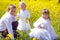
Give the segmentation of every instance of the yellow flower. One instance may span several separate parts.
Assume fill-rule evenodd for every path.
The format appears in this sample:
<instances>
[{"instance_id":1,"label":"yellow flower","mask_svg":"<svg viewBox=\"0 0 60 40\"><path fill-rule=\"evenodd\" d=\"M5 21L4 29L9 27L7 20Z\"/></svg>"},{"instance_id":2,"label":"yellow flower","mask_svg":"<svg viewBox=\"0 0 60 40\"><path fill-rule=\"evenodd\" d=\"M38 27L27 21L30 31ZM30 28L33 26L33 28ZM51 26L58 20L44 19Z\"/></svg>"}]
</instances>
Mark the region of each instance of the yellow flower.
<instances>
[{"instance_id":1,"label":"yellow flower","mask_svg":"<svg viewBox=\"0 0 60 40\"><path fill-rule=\"evenodd\" d=\"M12 38L12 34L8 34L7 36L11 38Z\"/></svg>"},{"instance_id":2,"label":"yellow flower","mask_svg":"<svg viewBox=\"0 0 60 40\"><path fill-rule=\"evenodd\" d=\"M33 40L38 40L35 38L33 38Z\"/></svg>"},{"instance_id":3,"label":"yellow flower","mask_svg":"<svg viewBox=\"0 0 60 40\"><path fill-rule=\"evenodd\" d=\"M23 19L25 20L25 23L28 23L28 18Z\"/></svg>"}]
</instances>

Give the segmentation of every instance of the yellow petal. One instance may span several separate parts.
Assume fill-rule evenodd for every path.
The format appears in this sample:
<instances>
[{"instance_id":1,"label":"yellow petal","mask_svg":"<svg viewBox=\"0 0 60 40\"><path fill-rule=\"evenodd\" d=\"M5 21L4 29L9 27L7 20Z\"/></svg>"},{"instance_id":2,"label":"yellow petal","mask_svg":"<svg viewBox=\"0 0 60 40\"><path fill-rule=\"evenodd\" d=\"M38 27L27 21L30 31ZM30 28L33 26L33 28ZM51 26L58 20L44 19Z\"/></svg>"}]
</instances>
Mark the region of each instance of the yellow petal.
<instances>
[{"instance_id":1,"label":"yellow petal","mask_svg":"<svg viewBox=\"0 0 60 40\"><path fill-rule=\"evenodd\" d=\"M11 38L12 38L12 34L8 34L7 36Z\"/></svg>"},{"instance_id":2,"label":"yellow petal","mask_svg":"<svg viewBox=\"0 0 60 40\"><path fill-rule=\"evenodd\" d=\"M33 40L38 40L35 38L33 38Z\"/></svg>"}]
</instances>

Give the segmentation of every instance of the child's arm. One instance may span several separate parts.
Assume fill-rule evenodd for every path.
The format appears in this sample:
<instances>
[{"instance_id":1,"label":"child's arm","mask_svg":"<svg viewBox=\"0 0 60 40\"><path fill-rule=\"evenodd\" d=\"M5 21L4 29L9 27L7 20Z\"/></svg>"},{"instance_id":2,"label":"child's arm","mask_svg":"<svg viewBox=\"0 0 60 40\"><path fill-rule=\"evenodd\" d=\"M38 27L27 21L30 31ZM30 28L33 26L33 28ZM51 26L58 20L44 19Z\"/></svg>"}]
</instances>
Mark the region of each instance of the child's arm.
<instances>
[{"instance_id":1,"label":"child's arm","mask_svg":"<svg viewBox=\"0 0 60 40\"><path fill-rule=\"evenodd\" d=\"M25 21L27 24L30 18L30 14L28 10L27 15L26 19L25 17Z\"/></svg>"},{"instance_id":2,"label":"child's arm","mask_svg":"<svg viewBox=\"0 0 60 40\"><path fill-rule=\"evenodd\" d=\"M27 18L30 19L30 12L28 10L28 13Z\"/></svg>"},{"instance_id":3,"label":"child's arm","mask_svg":"<svg viewBox=\"0 0 60 40\"><path fill-rule=\"evenodd\" d=\"M10 38L14 40L14 38L13 31L11 23L7 20L4 21L4 22L8 31L9 34L12 34L12 38Z\"/></svg>"}]
</instances>

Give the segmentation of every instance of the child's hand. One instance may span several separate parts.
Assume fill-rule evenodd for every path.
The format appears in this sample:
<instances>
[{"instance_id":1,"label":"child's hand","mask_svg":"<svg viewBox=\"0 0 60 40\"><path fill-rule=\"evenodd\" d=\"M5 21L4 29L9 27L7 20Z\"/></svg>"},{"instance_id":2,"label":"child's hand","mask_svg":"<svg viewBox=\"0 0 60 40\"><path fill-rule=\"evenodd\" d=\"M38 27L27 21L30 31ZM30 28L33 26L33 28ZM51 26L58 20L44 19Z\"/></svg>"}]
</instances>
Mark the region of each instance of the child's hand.
<instances>
[{"instance_id":1,"label":"child's hand","mask_svg":"<svg viewBox=\"0 0 60 40\"><path fill-rule=\"evenodd\" d=\"M29 19L27 18L25 18L25 23L28 23Z\"/></svg>"}]
</instances>

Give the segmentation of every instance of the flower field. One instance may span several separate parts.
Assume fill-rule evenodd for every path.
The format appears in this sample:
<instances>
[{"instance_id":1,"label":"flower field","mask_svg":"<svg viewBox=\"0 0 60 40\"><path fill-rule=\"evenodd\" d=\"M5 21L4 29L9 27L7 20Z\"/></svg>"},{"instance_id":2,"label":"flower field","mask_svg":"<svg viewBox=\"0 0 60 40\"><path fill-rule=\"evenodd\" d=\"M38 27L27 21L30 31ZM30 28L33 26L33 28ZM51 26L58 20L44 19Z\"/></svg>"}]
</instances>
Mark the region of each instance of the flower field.
<instances>
[{"instance_id":1,"label":"flower field","mask_svg":"<svg viewBox=\"0 0 60 40\"><path fill-rule=\"evenodd\" d=\"M33 28L33 24L41 15L41 11L45 8L47 8L50 12L50 17L51 23L54 28L55 31L58 36L57 40L60 40L60 3L58 3L58 0L22 0L25 1L27 6L27 10L31 11L30 12L31 17L30 18L30 22L31 28ZM16 14L18 12L19 8L19 0L0 0L0 19L2 17L7 10L8 5L11 4L12 4L16 5L17 9ZM19 32L21 31L17 31L20 33L21 36L20 35L21 38L19 39L24 40L27 38L28 38L28 40L32 40L28 37L27 36L27 34L24 34L25 35L24 37L22 32L21 33ZM18 39L17 38L17 40L18 40Z\"/></svg>"}]
</instances>

